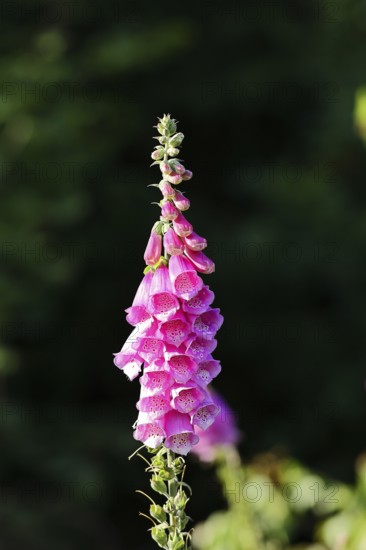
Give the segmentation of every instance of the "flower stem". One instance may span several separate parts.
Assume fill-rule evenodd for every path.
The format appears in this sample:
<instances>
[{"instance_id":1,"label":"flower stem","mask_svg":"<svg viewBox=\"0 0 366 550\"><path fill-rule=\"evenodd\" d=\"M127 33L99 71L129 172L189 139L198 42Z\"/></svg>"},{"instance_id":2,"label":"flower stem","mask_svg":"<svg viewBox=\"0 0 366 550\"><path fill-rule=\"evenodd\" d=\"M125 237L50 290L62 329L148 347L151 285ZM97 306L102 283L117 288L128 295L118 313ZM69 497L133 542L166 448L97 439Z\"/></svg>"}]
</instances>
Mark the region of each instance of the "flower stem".
<instances>
[{"instance_id":1,"label":"flower stem","mask_svg":"<svg viewBox=\"0 0 366 550\"><path fill-rule=\"evenodd\" d=\"M174 477L168 481L168 491L170 504L172 511L169 515L171 532L172 538L173 539L175 538L177 529L177 525L175 513L175 505L174 500L177 494L178 486L178 482L177 477ZM168 468L172 468L175 459L175 455L172 451L168 450L167 453L167 464Z\"/></svg>"},{"instance_id":2,"label":"flower stem","mask_svg":"<svg viewBox=\"0 0 366 550\"><path fill-rule=\"evenodd\" d=\"M191 534L185 530L187 524L189 519L185 512L185 508L189 498L183 488L186 487L191 491L189 486L183 481L183 477L185 469L185 463L184 459L162 445L159 449L152 450L147 447L147 451L153 456L148 461L149 466L146 470L151 473L150 485L153 490L166 500L160 505L155 503L151 497L142 491L138 491L150 500L150 513L154 526L151 530L152 537L159 547L168 550L191 550L190 542ZM139 452L137 456L146 460Z\"/></svg>"}]
</instances>

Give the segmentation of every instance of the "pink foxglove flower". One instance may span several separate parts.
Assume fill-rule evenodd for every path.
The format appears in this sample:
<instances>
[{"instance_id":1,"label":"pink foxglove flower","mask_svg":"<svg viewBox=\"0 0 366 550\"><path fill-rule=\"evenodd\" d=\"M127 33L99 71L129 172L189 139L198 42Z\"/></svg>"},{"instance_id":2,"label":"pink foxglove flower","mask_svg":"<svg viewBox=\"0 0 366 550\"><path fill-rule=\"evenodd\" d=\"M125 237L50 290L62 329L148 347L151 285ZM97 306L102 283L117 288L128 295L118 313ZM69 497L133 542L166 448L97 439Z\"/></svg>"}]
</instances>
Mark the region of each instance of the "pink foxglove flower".
<instances>
[{"instance_id":1,"label":"pink foxglove flower","mask_svg":"<svg viewBox=\"0 0 366 550\"><path fill-rule=\"evenodd\" d=\"M183 254L184 250L184 244L179 236L175 232L175 231L170 227L164 235L163 242L165 251L170 255Z\"/></svg>"},{"instance_id":2,"label":"pink foxglove flower","mask_svg":"<svg viewBox=\"0 0 366 550\"><path fill-rule=\"evenodd\" d=\"M181 213L179 213L177 217L173 220L173 228L176 233L181 237L184 237L189 235L192 233L193 227Z\"/></svg>"},{"instance_id":3,"label":"pink foxglove flower","mask_svg":"<svg viewBox=\"0 0 366 550\"><path fill-rule=\"evenodd\" d=\"M196 434L189 415L172 410L165 417L165 431L166 435L165 446L174 452L179 454L186 455L194 445L198 443L199 438Z\"/></svg>"},{"instance_id":4,"label":"pink foxglove flower","mask_svg":"<svg viewBox=\"0 0 366 550\"><path fill-rule=\"evenodd\" d=\"M216 452L219 447L223 447L235 445L240 441L240 433L237 427L235 415L224 399L217 393L212 390L210 392L212 401L221 409L217 415L215 420L205 430L201 424L196 428L196 432L199 436L199 443L193 448L193 452L204 462L212 462L215 458Z\"/></svg>"},{"instance_id":5,"label":"pink foxglove flower","mask_svg":"<svg viewBox=\"0 0 366 550\"><path fill-rule=\"evenodd\" d=\"M180 308L180 304L172 285L168 269L165 265L161 265L156 270L152 278L150 289L150 296L148 297L147 308L148 312L152 315L159 321L163 321L171 318Z\"/></svg>"},{"instance_id":6,"label":"pink foxglove flower","mask_svg":"<svg viewBox=\"0 0 366 550\"><path fill-rule=\"evenodd\" d=\"M189 209L190 207L190 202L188 198L183 195L179 190L176 190L173 199L173 201L176 207L177 208L181 211L185 211Z\"/></svg>"},{"instance_id":7,"label":"pink foxglove flower","mask_svg":"<svg viewBox=\"0 0 366 550\"><path fill-rule=\"evenodd\" d=\"M195 251L200 251L207 247L207 240L203 237L199 236L197 233L193 232L189 235L184 237L183 239L185 244L188 249Z\"/></svg>"},{"instance_id":8,"label":"pink foxglove flower","mask_svg":"<svg viewBox=\"0 0 366 550\"><path fill-rule=\"evenodd\" d=\"M192 225L182 214L190 205L189 200L173 187L182 181L190 179L193 175L175 158L169 158L177 155L184 136L176 131L176 122L168 115L159 120L157 127L159 132L159 144L153 154L154 164L159 164L163 178L158 186L163 196L160 206L160 217L153 227L144 256L147 267L131 307L127 309L127 321L136 327L113 361L132 380L140 375L140 397L137 403L138 416L134 426L134 438L155 452L151 463L153 475L150 486L171 500L168 509L175 509L171 494L181 491L177 476L183 472L182 460L175 460L174 453L185 455L198 445L200 434L212 428L220 419L220 404L214 400L206 386L221 372L221 364L212 355L217 345L216 334L224 320L218 308L211 308L215 295L204 283L198 272L208 274L214 270L214 264L202 251L207 245L207 240L194 232ZM188 548L188 533L182 533L182 508L179 517L174 519L174 512L169 513L169 525L164 521L152 528L152 536L161 547ZM165 490L166 482L158 473L165 469L175 475L169 479L169 487L175 487L169 495ZM159 466L154 467L155 458Z\"/></svg>"},{"instance_id":9,"label":"pink foxglove flower","mask_svg":"<svg viewBox=\"0 0 366 550\"><path fill-rule=\"evenodd\" d=\"M163 219L164 217L164 220L173 220L177 219L179 213L178 211L172 203L168 200L164 201L161 208L161 214Z\"/></svg>"},{"instance_id":10,"label":"pink foxglove flower","mask_svg":"<svg viewBox=\"0 0 366 550\"><path fill-rule=\"evenodd\" d=\"M126 319L131 325L135 326L148 320L152 319L150 315L147 310L147 306L149 298L149 294L151 283L153 278L153 274L150 270L144 277L138 289L134 299L131 307L126 310L127 315Z\"/></svg>"},{"instance_id":11,"label":"pink foxglove flower","mask_svg":"<svg viewBox=\"0 0 366 550\"><path fill-rule=\"evenodd\" d=\"M190 248L186 247L185 249L185 253L197 270L202 273L209 274L215 271L215 266L214 262L203 253L204 252L191 250Z\"/></svg>"},{"instance_id":12,"label":"pink foxglove flower","mask_svg":"<svg viewBox=\"0 0 366 550\"><path fill-rule=\"evenodd\" d=\"M164 198L165 199L174 199L176 192L170 184L165 180L161 180L159 187L161 191Z\"/></svg>"},{"instance_id":13,"label":"pink foxglove flower","mask_svg":"<svg viewBox=\"0 0 366 550\"><path fill-rule=\"evenodd\" d=\"M154 228L153 228L151 232L145 252L144 257L145 263L148 265L153 265L157 263L161 256L162 248L162 237L158 234Z\"/></svg>"},{"instance_id":14,"label":"pink foxglove flower","mask_svg":"<svg viewBox=\"0 0 366 550\"><path fill-rule=\"evenodd\" d=\"M171 256L169 263L169 269L171 281L176 295L184 300L188 300L194 297L203 286L203 281L197 274L196 270L191 262L187 258L180 256Z\"/></svg>"}]
</instances>

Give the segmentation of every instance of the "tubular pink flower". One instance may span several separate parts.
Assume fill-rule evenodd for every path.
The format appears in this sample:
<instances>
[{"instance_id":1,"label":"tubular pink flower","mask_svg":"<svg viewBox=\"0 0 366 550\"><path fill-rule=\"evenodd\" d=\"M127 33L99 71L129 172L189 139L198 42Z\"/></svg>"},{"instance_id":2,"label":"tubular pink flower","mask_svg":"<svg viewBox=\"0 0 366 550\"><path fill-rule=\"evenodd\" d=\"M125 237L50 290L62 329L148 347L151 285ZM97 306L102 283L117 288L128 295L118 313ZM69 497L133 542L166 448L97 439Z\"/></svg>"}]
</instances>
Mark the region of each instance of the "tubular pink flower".
<instances>
[{"instance_id":1,"label":"tubular pink flower","mask_svg":"<svg viewBox=\"0 0 366 550\"><path fill-rule=\"evenodd\" d=\"M180 174L173 172L172 171L169 175L165 176L169 182L175 185L176 185L182 182L182 177Z\"/></svg>"},{"instance_id":2,"label":"tubular pink flower","mask_svg":"<svg viewBox=\"0 0 366 550\"><path fill-rule=\"evenodd\" d=\"M159 166L162 173L165 174L170 174L172 172L172 168L171 167L167 162L163 161L161 161Z\"/></svg>"},{"instance_id":3,"label":"tubular pink flower","mask_svg":"<svg viewBox=\"0 0 366 550\"><path fill-rule=\"evenodd\" d=\"M160 322L171 318L179 310L179 301L175 295L168 268L162 264L155 272L150 287L150 295L147 306L147 311L156 317Z\"/></svg>"},{"instance_id":4,"label":"tubular pink flower","mask_svg":"<svg viewBox=\"0 0 366 550\"><path fill-rule=\"evenodd\" d=\"M213 337L222 325L223 321L223 317L220 313L220 309L216 308L214 309L210 309L204 313L196 317L193 322L193 331L200 336L205 338L209 338Z\"/></svg>"},{"instance_id":5,"label":"tubular pink flower","mask_svg":"<svg viewBox=\"0 0 366 550\"><path fill-rule=\"evenodd\" d=\"M205 274L209 274L215 272L215 266L214 262L203 253L204 252L191 250L187 247L185 247L185 253L190 260L198 271Z\"/></svg>"},{"instance_id":6,"label":"tubular pink flower","mask_svg":"<svg viewBox=\"0 0 366 550\"><path fill-rule=\"evenodd\" d=\"M185 168L179 161L175 160L174 162L174 160L170 163L173 168L174 172L175 172L181 176L181 175L185 173Z\"/></svg>"},{"instance_id":7,"label":"tubular pink flower","mask_svg":"<svg viewBox=\"0 0 366 550\"><path fill-rule=\"evenodd\" d=\"M149 420L153 421L164 416L167 412L171 410L171 406L167 397L163 394L159 394L143 396L144 392L143 393L144 388L141 389L141 395L140 399L136 405L137 409L142 412L147 413Z\"/></svg>"},{"instance_id":8,"label":"tubular pink flower","mask_svg":"<svg viewBox=\"0 0 366 550\"><path fill-rule=\"evenodd\" d=\"M211 462L215 457L217 446L236 445L240 438L240 433L237 427L235 415L225 400L218 393L211 391L209 392L213 402L221 409L214 422L205 431L198 427L196 429L197 434L199 434L199 443L195 446L194 451L203 462Z\"/></svg>"},{"instance_id":9,"label":"tubular pink flower","mask_svg":"<svg viewBox=\"0 0 366 550\"><path fill-rule=\"evenodd\" d=\"M187 455L191 448L198 443L198 437L195 433L188 414L182 414L177 411L170 411L165 415L164 422L165 431L166 435L165 446L175 452L182 455Z\"/></svg>"},{"instance_id":10,"label":"tubular pink flower","mask_svg":"<svg viewBox=\"0 0 366 550\"><path fill-rule=\"evenodd\" d=\"M216 404L210 399L201 404L197 409L192 418L192 423L200 428L204 430L208 429L214 422L220 411L220 407Z\"/></svg>"},{"instance_id":11,"label":"tubular pink flower","mask_svg":"<svg viewBox=\"0 0 366 550\"><path fill-rule=\"evenodd\" d=\"M177 208L181 211L185 211L189 209L190 207L190 202L188 198L183 195L179 190L175 190L175 196L173 197L173 201L176 207Z\"/></svg>"},{"instance_id":12,"label":"tubular pink flower","mask_svg":"<svg viewBox=\"0 0 366 550\"><path fill-rule=\"evenodd\" d=\"M165 343L173 345L179 347L187 338L191 331L191 324L187 321L182 313L177 313L175 317L169 320L165 321L160 324L158 333L161 338Z\"/></svg>"},{"instance_id":13,"label":"tubular pink flower","mask_svg":"<svg viewBox=\"0 0 366 550\"><path fill-rule=\"evenodd\" d=\"M162 217L166 220L174 220L178 217L179 213L177 209L175 207L170 201L167 201L162 204L161 211Z\"/></svg>"},{"instance_id":14,"label":"tubular pink flower","mask_svg":"<svg viewBox=\"0 0 366 550\"><path fill-rule=\"evenodd\" d=\"M140 379L140 384L146 388L152 395L159 393L164 393L174 384L174 380L171 374L164 370L155 370L151 371L145 368L144 374Z\"/></svg>"},{"instance_id":15,"label":"tubular pink flower","mask_svg":"<svg viewBox=\"0 0 366 550\"><path fill-rule=\"evenodd\" d=\"M191 234L183 238L183 240L187 248L194 251L200 251L207 247L207 240L203 237L194 232L191 233Z\"/></svg>"},{"instance_id":16,"label":"tubular pink flower","mask_svg":"<svg viewBox=\"0 0 366 550\"><path fill-rule=\"evenodd\" d=\"M153 265L157 263L161 256L162 248L162 239L161 235L158 235L154 228L151 232L150 236L144 255L144 260L147 265Z\"/></svg>"},{"instance_id":17,"label":"tubular pink flower","mask_svg":"<svg viewBox=\"0 0 366 550\"><path fill-rule=\"evenodd\" d=\"M172 387L171 394L172 398L171 403L172 407L182 413L190 413L196 410L198 406L204 401L205 397L205 392L194 383L190 383L184 386Z\"/></svg>"},{"instance_id":18,"label":"tubular pink flower","mask_svg":"<svg viewBox=\"0 0 366 550\"><path fill-rule=\"evenodd\" d=\"M207 386L221 371L221 365L219 361L215 360L210 356L203 361L198 364L197 373L196 371L195 379L199 385Z\"/></svg>"},{"instance_id":19,"label":"tubular pink flower","mask_svg":"<svg viewBox=\"0 0 366 550\"><path fill-rule=\"evenodd\" d=\"M137 329L134 329L118 353L114 354L114 363L118 368L122 370L131 381L137 377L141 370L143 359L133 347L133 344L136 340Z\"/></svg>"},{"instance_id":20,"label":"tubular pink flower","mask_svg":"<svg viewBox=\"0 0 366 550\"><path fill-rule=\"evenodd\" d=\"M180 212L179 212L177 217L173 222L173 228L176 233L181 237L183 237L187 236L191 233L193 229L192 226Z\"/></svg>"},{"instance_id":21,"label":"tubular pink flower","mask_svg":"<svg viewBox=\"0 0 366 550\"><path fill-rule=\"evenodd\" d=\"M159 425L159 419L158 421L153 422L137 423L133 436L135 440L140 441L146 445L151 448L156 448L160 446L164 440L165 436L166 436L165 431L162 426ZM139 414L145 414L144 412Z\"/></svg>"},{"instance_id":22,"label":"tubular pink flower","mask_svg":"<svg viewBox=\"0 0 366 550\"><path fill-rule=\"evenodd\" d=\"M198 366L195 362L190 356L179 353L169 353L171 354L166 354L167 358L167 367L169 371L177 384L186 384L198 370Z\"/></svg>"},{"instance_id":23,"label":"tubular pink flower","mask_svg":"<svg viewBox=\"0 0 366 550\"><path fill-rule=\"evenodd\" d=\"M207 356L213 352L217 345L217 341L214 339L207 339L200 337L196 337L188 346L186 352L189 355L198 363L204 361L207 357Z\"/></svg>"},{"instance_id":24,"label":"tubular pink flower","mask_svg":"<svg viewBox=\"0 0 366 550\"><path fill-rule=\"evenodd\" d=\"M194 297L189 300L183 302L182 307L183 311L190 314L199 315L205 312L209 307L212 303L214 299L214 294L206 284Z\"/></svg>"},{"instance_id":25,"label":"tubular pink flower","mask_svg":"<svg viewBox=\"0 0 366 550\"><path fill-rule=\"evenodd\" d=\"M141 371L142 361L140 357L136 352L129 354L120 352L115 355L114 360L114 364L124 372L129 379L131 381L136 378Z\"/></svg>"},{"instance_id":26,"label":"tubular pink flower","mask_svg":"<svg viewBox=\"0 0 366 550\"><path fill-rule=\"evenodd\" d=\"M203 285L202 279L198 276L194 267L188 259L181 255L175 255L170 258L169 263L169 272L171 281L176 295L185 300L189 300L195 296L201 289Z\"/></svg>"},{"instance_id":27,"label":"tubular pink flower","mask_svg":"<svg viewBox=\"0 0 366 550\"><path fill-rule=\"evenodd\" d=\"M164 235L163 239L164 247L166 251L169 255L174 255L183 254L184 249L184 245L182 241L172 228L169 228L167 232Z\"/></svg>"},{"instance_id":28,"label":"tubular pink flower","mask_svg":"<svg viewBox=\"0 0 366 550\"><path fill-rule=\"evenodd\" d=\"M159 184L159 187L163 195L164 199L173 199L175 196L176 192L169 183L165 180L161 180Z\"/></svg>"},{"instance_id":29,"label":"tubular pink flower","mask_svg":"<svg viewBox=\"0 0 366 550\"><path fill-rule=\"evenodd\" d=\"M135 326L140 323L142 323L150 319L151 317L146 308L148 301L150 288L153 275L150 270L144 277L137 291L131 307L125 310L128 314L126 319L131 325Z\"/></svg>"},{"instance_id":30,"label":"tubular pink flower","mask_svg":"<svg viewBox=\"0 0 366 550\"><path fill-rule=\"evenodd\" d=\"M145 361L150 362L160 357L163 353L164 345L162 341L156 338L150 337L138 337L136 341L132 344L133 350L134 348Z\"/></svg>"}]
</instances>

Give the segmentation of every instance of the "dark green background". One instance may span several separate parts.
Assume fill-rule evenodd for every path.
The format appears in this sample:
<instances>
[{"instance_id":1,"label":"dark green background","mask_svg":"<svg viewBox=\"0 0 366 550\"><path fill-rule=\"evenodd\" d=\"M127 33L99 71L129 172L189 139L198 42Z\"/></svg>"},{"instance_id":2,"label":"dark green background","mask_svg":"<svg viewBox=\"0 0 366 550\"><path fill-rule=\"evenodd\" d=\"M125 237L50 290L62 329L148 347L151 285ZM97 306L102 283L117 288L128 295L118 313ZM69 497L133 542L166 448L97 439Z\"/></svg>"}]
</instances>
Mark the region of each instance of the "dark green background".
<instances>
[{"instance_id":1,"label":"dark green background","mask_svg":"<svg viewBox=\"0 0 366 550\"><path fill-rule=\"evenodd\" d=\"M1 221L0 324L1 452L0 547L5 550L75 550L151 548L144 521L136 513L148 506L133 489L147 487L142 463L126 459L136 447L131 431L139 388L113 366L112 357L130 333L122 311L130 305L143 272L143 252L151 226L156 219L158 192L146 185L158 182L158 168L149 169L156 117L168 111L181 122L179 128L186 136L182 155L195 178L182 186L191 200L190 221L209 240L208 254L216 261L216 273L207 278L225 317L216 354L224 367L216 385L238 413L243 433L242 452L245 459L273 447L283 448L315 469L342 480L352 481L354 460L364 447L365 308L366 226L365 150L353 120L355 90L365 82L366 4L360 1L312 2L183 2L53 2L16 0L1 5L0 200ZM190 514L200 520L222 502L211 487L213 476L193 463L187 476L195 491Z\"/></svg>"}]
</instances>

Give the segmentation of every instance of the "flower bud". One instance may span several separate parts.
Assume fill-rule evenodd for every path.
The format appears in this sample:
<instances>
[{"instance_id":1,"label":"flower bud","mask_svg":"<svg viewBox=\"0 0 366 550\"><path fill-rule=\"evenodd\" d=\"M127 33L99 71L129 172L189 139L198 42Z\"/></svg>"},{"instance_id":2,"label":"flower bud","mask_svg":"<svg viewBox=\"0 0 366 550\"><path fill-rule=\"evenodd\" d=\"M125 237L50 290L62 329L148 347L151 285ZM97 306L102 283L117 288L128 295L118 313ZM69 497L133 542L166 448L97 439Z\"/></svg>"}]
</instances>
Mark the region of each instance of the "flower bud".
<instances>
[{"instance_id":1,"label":"flower bud","mask_svg":"<svg viewBox=\"0 0 366 550\"><path fill-rule=\"evenodd\" d=\"M166 532L164 528L165 527L158 526L154 526L151 530L151 535L153 539L158 545L158 546L162 548L166 548L166 546L168 539Z\"/></svg>"},{"instance_id":2,"label":"flower bud","mask_svg":"<svg viewBox=\"0 0 366 550\"><path fill-rule=\"evenodd\" d=\"M174 173L169 174L166 179L167 179L167 181L175 185L176 185L182 182L182 178L179 174L172 172Z\"/></svg>"},{"instance_id":3,"label":"flower bud","mask_svg":"<svg viewBox=\"0 0 366 550\"><path fill-rule=\"evenodd\" d=\"M176 147L181 145L183 141L184 137L184 134L180 132L170 138L169 142L169 146L172 147Z\"/></svg>"},{"instance_id":4,"label":"flower bud","mask_svg":"<svg viewBox=\"0 0 366 550\"><path fill-rule=\"evenodd\" d=\"M180 212L177 217L173 222L173 227L175 232L181 237L187 236L191 233L193 229L192 226Z\"/></svg>"},{"instance_id":5,"label":"flower bud","mask_svg":"<svg viewBox=\"0 0 366 550\"><path fill-rule=\"evenodd\" d=\"M162 523L166 521L166 514L164 510L160 505L155 505L155 504L150 506L150 514L153 518Z\"/></svg>"},{"instance_id":6,"label":"flower bud","mask_svg":"<svg viewBox=\"0 0 366 550\"><path fill-rule=\"evenodd\" d=\"M174 157L178 155L179 153L179 149L174 147L169 147L167 150L168 155L172 157Z\"/></svg>"},{"instance_id":7,"label":"flower bud","mask_svg":"<svg viewBox=\"0 0 366 550\"><path fill-rule=\"evenodd\" d=\"M194 232L192 232L189 236L185 237L184 236L184 241L187 247L192 250L195 251L200 251L207 247L207 240L203 237Z\"/></svg>"},{"instance_id":8,"label":"flower bud","mask_svg":"<svg viewBox=\"0 0 366 550\"><path fill-rule=\"evenodd\" d=\"M181 192L177 190L174 197L173 196L173 201L175 205L180 211L184 211L189 209L190 205L190 203L189 199L184 196Z\"/></svg>"},{"instance_id":9,"label":"flower bud","mask_svg":"<svg viewBox=\"0 0 366 550\"><path fill-rule=\"evenodd\" d=\"M177 126L175 120L169 118L167 121L165 127L166 125L165 135L170 136L176 132L177 128Z\"/></svg>"},{"instance_id":10,"label":"flower bud","mask_svg":"<svg viewBox=\"0 0 366 550\"><path fill-rule=\"evenodd\" d=\"M152 152L151 157L154 160L161 160L164 156L164 148L162 147L160 147L158 148Z\"/></svg>"},{"instance_id":11,"label":"flower bud","mask_svg":"<svg viewBox=\"0 0 366 550\"><path fill-rule=\"evenodd\" d=\"M169 201L164 201L162 205L161 212L163 218L167 220L175 220L178 216L179 212L178 211L173 204Z\"/></svg>"},{"instance_id":12,"label":"flower bud","mask_svg":"<svg viewBox=\"0 0 366 550\"><path fill-rule=\"evenodd\" d=\"M150 482L152 489L160 494L167 494L167 486L165 482L157 475L153 475Z\"/></svg>"},{"instance_id":13,"label":"flower bud","mask_svg":"<svg viewBox=\"0 0 366 550\"><path fill-rule=\"evenodd\" d=\"M184 250L184 245L182 241L172 228L169 228L167 232L164 235L163 240L165 249L168 254L173 255L182 254Z\"/></svg>"},{"instance_id":14,"label":"flower bud","mask_svg":"<svg viewBox=\"0 0 366 550\"><path fill-rule=\"evenodd\" d=\"M189 170L185 170L185 171L182 175L182 180L187 181L191 179L193 175L193 173Z\"/></svg>"},{"instance_id":15,"label":"flower bud","mask_svg":"<svg viewBox=\"0 0 366 550\"><path fill-rule=\"evenodd\" d=\"M162 480L167 481L168 481L174 478L175 475L173 470L171 468L165 467L164 469L159 471L159 475Z\"/></svg>"},{"instance_id":16,"label":"flower bud","mask_svg":"<svg viewBox=\"0 0 366 550\"><path fill-rule=\"evenodd\" d=\"M151 232L149 240L147 246L145 250L144 257L145 263L150 266L155 265L161 257L162 245L162 237L153 229Z\"/></svg>"},{"instance_id":17,"label":"flower bud","mask_svg":"<svg viewBox=\"0 0 366 550\"><path fill-rule=\"evenodd\" d=\"M209 274L215 271L215 265L213 261L209 258L201 251L194 251L185 246L185 253L197 270L198 271L205 274Z\"/></svg>"},{"instance_id":18,"label":"flower bud","mask_svg":"<svg viewBox=\"0 0 366 550\"><path fill-rule=\"evenodd\" d=\"M163 174L170 174L172 172L172 168L171 167L167 162L163 161L160 164L160 169Z\"/></svg>"},{"instance_id":19,"label":"flower bud","mask_svg":"<svg viewBox=\"0 0 366 550\"><path fill-rule=\"evenodd\" d=\"M161 135L170 136L176 132L177 127L175 119L172 119L169 114L168 115L164 115L163 118L159 119L159 124L158 122L157 128L159 132Z\"/></svg>"},{"instance_id":20,"label":"flower bud","mask_svg":"<svg viewBox=\"0 0 366 550\"><path fill-rule=\"evenodd\" d=\"M175 550L184 550L185 546L185 543L181 536L175 536L175 537L172 544L172 549Z\"/></svg>"},{"instance_id":21,"label":"flower bud","mask_svg":"<svg viewBox=\"0 0 366 550\"><path fill-rule=\"evenodd\" d=\"M175 196L176 191L172 188L170 184L165 180L161 180L159 184L159 188L161 191L165 199L173 199Z\"/></svg>"},{"instance_id":22,"label":"flower bud","mask_svg":"<svg viewBox=\"0 0 366 550\"><path fill-rule=\"evenodd\" d=\"M169 163L172 168L173 171L180 175L181 175L185 172L185 168L180 162L175 159L174 159L169 162Z\"/></svg>"}]
</instances>

